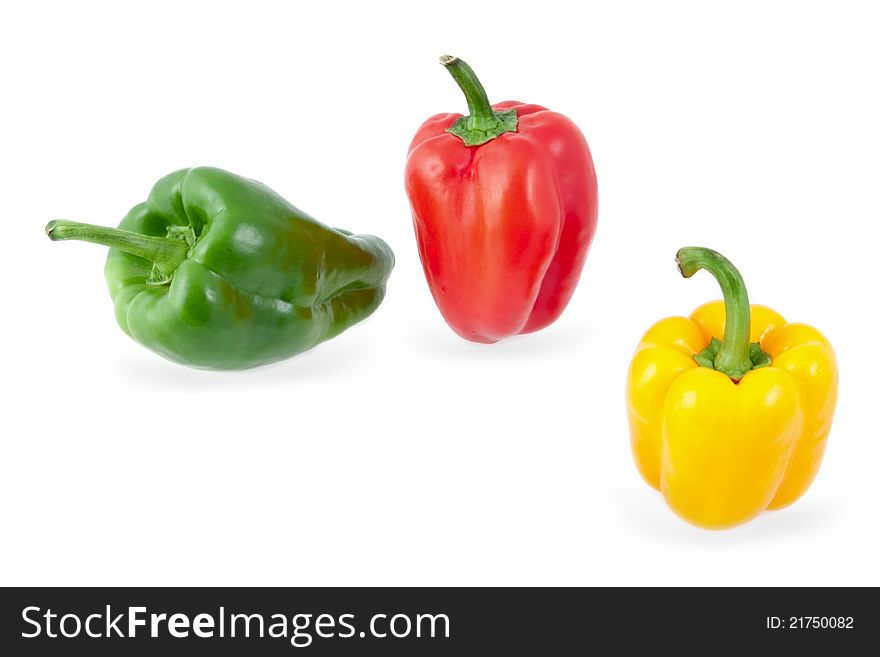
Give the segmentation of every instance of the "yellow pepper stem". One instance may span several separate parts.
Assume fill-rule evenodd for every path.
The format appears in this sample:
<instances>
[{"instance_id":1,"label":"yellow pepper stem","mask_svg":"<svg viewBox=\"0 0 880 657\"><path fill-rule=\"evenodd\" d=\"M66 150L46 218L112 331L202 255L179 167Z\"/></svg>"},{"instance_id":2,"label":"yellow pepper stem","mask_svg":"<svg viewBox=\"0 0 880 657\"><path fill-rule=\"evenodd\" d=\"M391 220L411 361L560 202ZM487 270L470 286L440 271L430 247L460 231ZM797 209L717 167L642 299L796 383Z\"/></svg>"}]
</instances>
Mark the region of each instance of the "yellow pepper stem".
<instances>
[{"instance_id":1,"label":"yellow pepper stem","mask_svg":"<svg viewBox=\"0 0 880 657\"><path fill-rule=\"evenodd\" d=\"M687 279L703 268L719 282L723 295L726 316L723 341L714 336L710 345L693 358L701 366L712 368L729 376L734 382L738 382L747 372L770 364L770 358L757 343L750 344L750 307L746 287L742 276L732 263L716 251L702 247L684 247L677 252L676 260L680 273Z\"/></svg>"}]
</instances>

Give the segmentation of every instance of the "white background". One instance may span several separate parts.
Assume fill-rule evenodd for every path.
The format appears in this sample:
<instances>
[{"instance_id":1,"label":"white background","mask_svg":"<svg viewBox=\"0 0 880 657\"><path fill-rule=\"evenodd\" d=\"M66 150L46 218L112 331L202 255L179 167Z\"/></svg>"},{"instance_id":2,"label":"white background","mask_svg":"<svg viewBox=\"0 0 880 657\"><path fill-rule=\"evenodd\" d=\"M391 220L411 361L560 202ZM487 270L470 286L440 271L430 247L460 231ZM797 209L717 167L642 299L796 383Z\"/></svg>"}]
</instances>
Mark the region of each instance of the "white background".
<instances>
[{"instance_id":1,"label":"white background","mask_svg":"<svg viewBox=\"0 0 880 657\"><path fill-rule=\"evenodd\" d=\"M2 210L2 457L0 461L1 584L216 585L409 585L880 584L878 384L877 223L880 218L879 23L869 3L617 3L526 2L406 3L152 2L9 3L0 21L0 206ZM64 218L113 225L168 171L205 163L258 179L326 223L383 236L399 258L384 305L369 320L307 354L273 366L235 374L194 371L165 361L129 340L116 326L102 273L105 250L89 244L51 243L42 232L47 219ZM683 314L719 293L708 274L683 281L672 262L678 246L709 245L727 254L745 275L752 300L819 327L836 346L842 376L838 412L819 479L799 503L729 532L705 532L681 522L640 478L630 457L623 387L630 354L644 329L664 315ZM562 319L543 332L490 346L467 343L449 331L432 302L420 268L401 176L408 143L421 121L436 112L464 110L464 99L436 58L447 51L469 61L493 98L537 102L567 114L582 128L592 148L600 184L599 229L578 290Z\"/></svg>"}]
</instances>

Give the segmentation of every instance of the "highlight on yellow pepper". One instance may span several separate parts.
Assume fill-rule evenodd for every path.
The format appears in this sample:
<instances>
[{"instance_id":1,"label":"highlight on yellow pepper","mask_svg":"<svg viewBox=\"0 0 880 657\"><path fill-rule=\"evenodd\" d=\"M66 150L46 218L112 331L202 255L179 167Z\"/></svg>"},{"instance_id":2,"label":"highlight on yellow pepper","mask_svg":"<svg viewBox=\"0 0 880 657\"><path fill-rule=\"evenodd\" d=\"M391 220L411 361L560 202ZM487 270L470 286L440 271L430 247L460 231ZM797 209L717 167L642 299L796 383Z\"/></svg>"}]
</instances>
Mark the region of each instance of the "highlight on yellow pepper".
<instances>
[{"instance_id":1,"label":"highlight on yellow pepper","mask_svg":"<svg viewBox=\"0 0 880 657\"><path fill-rule=\"evenodd\" d=\"M676 259L680 273L687 279L703 268L717 279L724 298L699 307L688 317L671 317L658 321L643 336L631 362L627 384L627 404L633 457L644 480L662 493L669 506L683 519L701 528L724 529L744 523L766 510L782 509L801 497L815 478L824 453L837 398L838 374L833 348L818 330L801 323L789 323L770 307L749 304L745 283L737 269L719 253L700 246L679 249Z\"/></svg>"}]
</instances>

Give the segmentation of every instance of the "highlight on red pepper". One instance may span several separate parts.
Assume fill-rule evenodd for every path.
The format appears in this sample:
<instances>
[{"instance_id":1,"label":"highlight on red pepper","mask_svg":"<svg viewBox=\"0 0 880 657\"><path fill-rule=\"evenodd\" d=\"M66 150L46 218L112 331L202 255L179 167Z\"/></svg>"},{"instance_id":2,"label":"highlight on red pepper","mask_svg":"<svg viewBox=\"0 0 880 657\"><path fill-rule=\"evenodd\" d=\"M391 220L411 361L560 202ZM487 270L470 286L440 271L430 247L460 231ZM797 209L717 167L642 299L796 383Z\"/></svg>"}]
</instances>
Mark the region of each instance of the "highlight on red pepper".
<instances>
[{"instance_id":1,"label":"highlight on red pepper","mask_svg":"<svg viewBox=\"0 0 880 657\"><path fill-rule=\"evenodd\" d=\"M490 344L513 335L541 330L556 320L566 307L576 287L595 231L597 220L597 180L589 148L583 134L569 118L538 105L507 101L491 105L484 89L471 68L459 58L444 55L440 61L465 94L469 115L446 113L433 116L422 124L410 145L405 171L405 186L410 201L418 248L427 282L440 312L453 330L467 340Z\"/></svg>"}]
</instances>

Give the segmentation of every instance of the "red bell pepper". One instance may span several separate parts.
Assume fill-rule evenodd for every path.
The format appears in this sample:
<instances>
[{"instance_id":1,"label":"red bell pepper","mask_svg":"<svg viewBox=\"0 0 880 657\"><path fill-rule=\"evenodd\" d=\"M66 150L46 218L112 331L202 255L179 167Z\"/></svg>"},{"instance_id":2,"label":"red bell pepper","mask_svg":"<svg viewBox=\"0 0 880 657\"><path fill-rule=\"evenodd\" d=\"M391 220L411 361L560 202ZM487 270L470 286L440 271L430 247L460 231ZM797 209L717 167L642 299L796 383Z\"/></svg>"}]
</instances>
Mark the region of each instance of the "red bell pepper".
<instances>
[{"instance_id":1,"label":"red bell pepper","mask_svg":"<svg viewBox=\"0 0 880 657\"><path fill-rule=\"evenodd\" d=\"M509 101L490 105L485 91L469 65L456 57L445 56L440 59L465 94L470 115L437 114L421 125L410 146L404 175L422 264L433 297L447 323L462 337L477 342L492 343L515 334L533 332L548 326L561 315L577 285L597 224L597 180L587 140L570 119L538 105Z\"/></svg>"}]
</instances>

